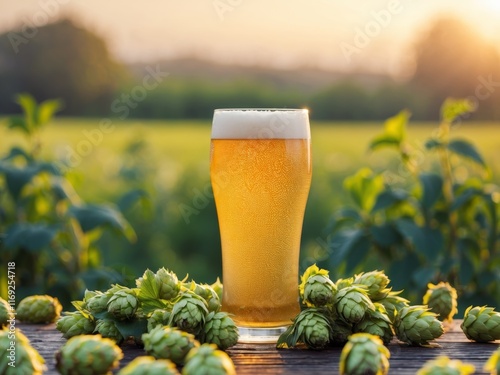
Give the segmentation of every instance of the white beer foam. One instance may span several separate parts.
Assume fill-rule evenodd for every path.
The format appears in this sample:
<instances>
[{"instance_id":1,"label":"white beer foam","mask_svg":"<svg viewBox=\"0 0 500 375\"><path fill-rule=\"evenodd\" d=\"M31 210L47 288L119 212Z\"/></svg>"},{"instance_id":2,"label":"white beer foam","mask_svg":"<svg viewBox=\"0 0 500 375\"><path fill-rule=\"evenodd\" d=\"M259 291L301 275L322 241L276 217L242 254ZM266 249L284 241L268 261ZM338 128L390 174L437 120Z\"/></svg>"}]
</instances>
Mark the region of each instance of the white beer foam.
<instances>
[{"instance_id":1,"label":"white beer foam","mask_svg":"<svg viewBox=\"0 0 500 375\"><path fill-rule=\"evenodd\" d=\"M214 111L211 139L310 139L310 129L307 109L218 109Z\"/></svg>"}]
</instances>

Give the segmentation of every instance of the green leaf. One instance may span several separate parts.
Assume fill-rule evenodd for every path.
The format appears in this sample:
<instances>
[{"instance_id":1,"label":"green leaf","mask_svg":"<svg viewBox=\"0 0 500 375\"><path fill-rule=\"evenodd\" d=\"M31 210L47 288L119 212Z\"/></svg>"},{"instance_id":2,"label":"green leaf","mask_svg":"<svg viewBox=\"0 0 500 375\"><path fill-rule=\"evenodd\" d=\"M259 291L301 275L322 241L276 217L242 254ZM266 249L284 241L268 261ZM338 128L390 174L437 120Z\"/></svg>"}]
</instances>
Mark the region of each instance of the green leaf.
<instances>
[{"instance_id":1,"label":"green leaf","mask_svg":"<svg viewBox=\"0 0 500 375\"><path fill-rule=\"evenodd\" d=\"M444 244L444 239L442 234L437 228L421 227L410 219L404 218L396 220L396 226L401 235L409 242L412 244L417 252L423 255L428 261L432 262L436 260L439 255L443 252Z\"/></svg>"},{"instance_id":2,"label":"green leaf","mask_svg":"<svg viewBox=\"0 0 500 375\"><path fill-rule=\"evenodd\" d=\"M370 212L374 206L378 195L384 190L384 179L382 175L374 175L372 171L368 168L362 168L355 175L347 177L344 181L344 189L348 191L355 202L363 211Z\"/></svg>"},{"instance_id":3,"label":"green leaf","mask_svg":"<svg viewBox=\"0 0 500 375\"><path fill-rule=\"evenodd\" d=\"M70 213L78 220L83 231L88 232L99 227L108 227L122 234L130 241L134 241L136 237L134 230L128 222L118 210L110 206L89 204L89 205L72 206L70 209Z\"/></svg>"},{"instance_id":4,"label":"green leaf","mask_svg":"<svg viewBox=\"0 0 500 375\"><path fill-rule=\"evenodd\" d=\"M1 159L0 160L5 160L5 161L13 159L20 156L20 157L24 158L24 160L28 162L32 162L33 160L32 156L23 149L19 147L15 146L13 147L12 147L7 155Z\"/></svg>"},{"instance_id":5,"label":"green leaf","mask_svg":"<svg viewBox=\"0 0 500 375\"><path fill-rule=\"evenodd\" d=\"M149 194L143 189L134 189L126 193L120 198L118 202L118 206L122 212L127 210L129 209L138 202L141 201L145 201L149 199Z\"/></svg>"},{"instance_id":6,"label":"green leaf","mask_svg":"<svg viewBox=\"0 0 500 375\"><path fill-rule=\"evenodd\" d=\"M370 233L372 237L374 242L378 245L384 248L389 248L397 244L401 243L402 238L400 234L392 224L386 222L380 225L374 225L370 227Z\"/></svg>"},{"instance_id":7,"label":"green leaf","mask_svg":"<svg viewBox=\"0 0 500 375\"><path fill-rule=\"evenodd\" d=\"M19 116L13 116L9 118L8 123L8 128L11 129L18 129L23 132L27 134L30 134L30 129L29 131L28 125L23 117Z\"/></svg>"},{"instance_id":8,"label":"green leaf","mask_svg":"<svg viewBox=\"0 0 500 375\"><path fill-rule=\"evenodd\" d=\"M151 299L159 299L159 287L155 279L155 273L148 269L144 273L141 279L139 289L138 297L140 301Z\"/></svg>"},{"instance_id":9,"label":"green leaf","mask_svg":"<svg viewBox=\"0 0 500 375\"><path fill-rule=\"evenodd\" d=\"M374 213L377 211L391 207L406 200L409 196L407 192L403 190L399 189L388 189L383 191L377 196L376 201L370 213Z\"/></svg>"},{"instance_id":10,"label":"green leaf","mask_svg":"<svg viewBox=\"0 0 500 375\"><path fill-rule=\"evenodd\" d=\"M15 249L25 249L32 252L41 250L49 245L59 231L59 226L55 225L24 223L17 223L12 225L7 229L4 244L6 248Z\"/></svg>"},{"instance_id":11,"label":"green leaf","mask_svg":"<svg viewBox=\"0 0 500 375\"><path fill-rule=\"evenodd\" d=\"M466 158L471 160L485 168L487 167L485 162L483 158L475 146L468 141L463 139L455 139L450 141L447 147L452 152L458 155Z\"/></svg>"},{"instance_id":12,"label":"green leaf","mask_svg":"<svg viewBox=\"0 0 500 375\"><path fill-rule=\"evenodd\" d=\"M459 238L457 242L457 248L459 255L459 260L458 275L461 285L467 285L472 282L474 275L476 274L473 259L476 258L476 261L479 261L480 253L480 248L477 242L470 238Z\"/></svg>"},{"instance_id":13,"label":"green leaf","mask_svg":"<svg viewBox=\"0 0 500 375\"><path fill-rule=\"evenodd\" d=\"M40 127L49 122L52 118L54 114L62 108L62 104L60 100L47 100L41 103L40 103L38 107L35 125L36 127Z\"/></svg>"},{"instance_id":14,"label":"green leaf","mask_svg":"<svg viewBox=\"0 0 500 375\"><path fill-rule=\"evenodd\" d=\"M332 232L337 231L341 227L346 224L351 225L362 222L362 218L358 211L352 208L346 207L338 209L333 215L331 219L328 223L325 229L328 232Z\"/></svg>"},{"instance_id":15,"label":"green leaf","mask_svg":"<svg viewBox=\"0 0 500 375\"><path fill-rule=\"evenodd\" d=\"M445 122L452 123L456 118L472 112L475 110L474 102L468 99L463 99L447 98L442 105L440 110L441 114L441 119Z\"/></svg>"},{"instance_id":16,"label":"green leaf","mask_svg":"<svg viewBox=\"0 0 500 375\"><path fill-rule=\"evenodd\" d=\"M363 235L358 238L352 245L349 250L347 254L346 261L346 272L349 273L353 272L358 265L362 264L371 247L370 239L367 235Z\"/></svg>"},{"instance_id":17,"label":"green leaf","mask_svg":"<svg viewBox=\"0 0 500 375\"><path fill-rule=\"evenodd\" d=\"M27 134L31 134L35 127L36 120L37 105L35 99L31 95L27 94L19 94L16 98L16 102L20 105L22 109L24 114L25 124Z\"/></svg>"},{"instance_id":18,"label":"green leaf","mask_svg":"<svg viewBox=\"0 0 500 375\"><path fill-rule=\"evenodd\" d=\"M422 173L419 177L422 187L423 191L421 199L421 203L424 211L426 211L432 208L442 195L443 180L440 175L429 173Z\"/></svg>"},{"instance_id":19,"label":"green leaf","mask_svg":"<svg viewBox=\"0 0 500 375\"><path fill-rule=\"evenodd\" d=\"M389 273L391 281L391 284L393 284L395 289L403 289L409 286L411 281L411 277L410 277L416 268L420 266L420 261L418 257L414 252L409 251L403 252L404 256L400 259L392 262L389 268Z\"/></svg>"},{"instance_id":20,"label":"green leaf","mask_svg":"<svg viewBox=\"0 0 500 375\"><path fill-rule=\"evenodd\" d=\"M436 274L436 270L435 267L429 266L425 266L427 267L422 267L413 272L412 279L413 281L417 287L422 288L426 286L427 284L433 280Z\"/></svg>"},{"instance_id":21,"label":"green leaf","mask_svg":"<svg viewBox=\"0 0 500 375\"><path fill-rule=\"evenodd\" d=\"M442 142L435 138L430 138L432 139L428 139L425 143L425 148L428 150L432 150L436 148L440 148L444 146L444 145Z\"/></svg>"},{"instance_id":22,"label":"green leaf","mask_svg":"<svg viewBox=\"0 0 500 375\"><path fill-rule=\"evenodd\" d=\"M137 318L135 319L120 321L113 319L113 320L118 330L124 338L133 337L137 342L141 342L142 333L143 334L147 332L147 320L142 318L140 319Z\"/></svg>"},{"instance_id":23,"label":"green leaf","mask_svg":"<svg viewBox=\"0 0 500 375\"><path fill-rule=\"evenodd\" d=\"M386 120L384 124L384 131L382 134L377 136L370 142L369 147L370 150L374 150L383 146L394 146L399 147L401 143L404 139L406 135L406 127L408 122L411 115L409 111L403 110L396 115Z\"/></svg>"},{"instance_id":24,"label":"green leaf","mask_svg":"<svg viewBox=\"0 0 500 375\"><path fill-rule=\"evenodd\" d=\"M363 230L359 229L344 229L337 232L330 238L329 243L329 249L331 252L330 261L333 267L338 267L338 265L346 259L349 254L357 245L357 244L363 236Z\"/></svg>"},{"instance_id":25,"label":"green leaf","mask_svg":"<svg viewBox=\"0 0 500 375\"><path fill-rule=\"evenodd\" d=\"M476 188L468 188L459 193L459 194L455 195L454 200L450 208L451 211L457 210L464 206L465 205L469 204L475 197L482 196L483 192L480 190Z\"/></svg>"}]
</instances>

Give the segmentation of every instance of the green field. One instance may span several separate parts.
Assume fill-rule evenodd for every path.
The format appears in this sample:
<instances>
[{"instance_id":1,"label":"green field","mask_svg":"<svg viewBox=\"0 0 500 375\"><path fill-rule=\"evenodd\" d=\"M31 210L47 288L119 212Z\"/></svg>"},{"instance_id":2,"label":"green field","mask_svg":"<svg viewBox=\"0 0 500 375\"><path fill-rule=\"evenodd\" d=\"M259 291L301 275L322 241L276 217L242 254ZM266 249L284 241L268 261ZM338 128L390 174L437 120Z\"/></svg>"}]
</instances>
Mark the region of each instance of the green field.
<instances>
[{"instance_id":1,"label":"green field","mask_svg":"<svg viewBox=\"0 0 500 375\"><path fill-rule=\"evenodd\" d=\"M186 220L180 209L183 205L192 207L200 192L209 190L209 165L210 121L113 121L103 132L99 119L70 119L60 118L44 130L41 137L43 152L48 158L70 159L69 175L76 191L85 201L95 203L118 202L120 197L131 189L140 188L148 191L151 200L148 214L136 209L126 213L138 235L138 242L132 245L125 241L103 242L103 262L120 270L125 269L136 275L148 267L154 269L163 266L173 269L181 275L186 273L200 281L210 282L221 273L220 262L220 247L214 201L205 195L205 206ZM398 175L398 162L393 151L366 152L368 143L382 129L383 123L322 123L312 121L313 179L304 222L303 253L313 260L319 244L326 236L324 230L333 211L342 205L350 205L351 201L342 190L342 180L362 167L369 167L378 172L384 172L388 167L394 175ZM500 123L465 123L452 129L455 136L469 139L478 147L491 169L491 178L495 183L500 183ZM435 124L410 123L408 131L411 144L418 153L424 148L423 143L435 130ZM22 136L2 126L0 130L1 153L6 153L11 146L23 142ZM422 165L433 165L435 158L421 152L422 156L419 160ZM405 177L401 177L399 182L404 184Z\"/></svg>"}]
</instances>

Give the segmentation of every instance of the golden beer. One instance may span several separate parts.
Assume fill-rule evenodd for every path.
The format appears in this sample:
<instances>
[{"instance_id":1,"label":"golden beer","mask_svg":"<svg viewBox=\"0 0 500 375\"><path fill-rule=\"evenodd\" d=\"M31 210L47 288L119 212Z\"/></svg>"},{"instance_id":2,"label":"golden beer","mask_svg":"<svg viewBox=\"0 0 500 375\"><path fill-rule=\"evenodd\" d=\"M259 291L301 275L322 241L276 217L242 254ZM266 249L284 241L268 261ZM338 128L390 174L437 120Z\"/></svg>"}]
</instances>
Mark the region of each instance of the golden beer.
<instances>
[{"instance_id":1,"label":"golden beer","mask_svg":"<svg viewBox=\"0 0 500 375\"><path fill-rule=\"evenodd\" d=\"M250 120L246 116L256 115L255 110L239 111L240 119L231 112L229 117L234 123L220 120L222 129L218 128L218 119L214 116L210 159L211 177L221 236L223 267L223 310L233 314L233 318L239 327L245 327L258 329L287 326L299 311L298 294L298 267L303 218L311 180L311 158L308 116L287 109L284 113L272 111L257 111L259 115ZM243 131L231 131L236 127L242 127ZM275 118L274 123L266 117Z\"/></svg>"}]
</instances>

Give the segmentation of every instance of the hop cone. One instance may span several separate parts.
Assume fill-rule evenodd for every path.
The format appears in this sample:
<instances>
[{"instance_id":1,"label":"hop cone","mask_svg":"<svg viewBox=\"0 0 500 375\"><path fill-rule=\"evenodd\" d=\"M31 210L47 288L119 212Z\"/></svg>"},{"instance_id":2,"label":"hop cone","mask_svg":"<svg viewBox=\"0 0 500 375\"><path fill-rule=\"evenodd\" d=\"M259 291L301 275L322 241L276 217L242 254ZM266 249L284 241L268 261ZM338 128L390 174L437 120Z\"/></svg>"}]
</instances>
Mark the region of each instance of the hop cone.
<instances>
[{"instance_id":1,"label":"hop cone","mask_svg":"<svg viewBox=\"0 0 500 375\"><path fill-rule=\"evenodd\" d=\"M121 369L116 375L179 375L178 371L175 364L171 361L167 359L156 359L151 356L140 356L131 361L128 365Z\"/></svg>"},{"instance_id":2,"label":"hop cone","mask_svg":"<svg viewBox=\"0 0 500 375\"><path fill-rule=\"evenodd\" d=\"M135 314L139 305L139 302L136 295L135 291L131 289L125 288L117 291L111 296L107 304L107 309L110 314L114 317L119 320L124 320L132 318Z\"/></svg>"},{"instance_id":3,"label":"hop cone","mask_svg":"<svg viewBox=\"0 0 500 375\"><path fill-rule=\"evenodd\" d=\"M339 369L341 375L384 375L388 373L390 353L378 337L367 333L354 333L349 339L342 350L340 357L340 362Z\"/></svg>"},{"instance_id":4,"label":"hop cone","mask_svg":"<svg viewBox=\"0 0 500 375\"><path fill-rule=\"evenodd\" d=\"M203 329L200 335L202 343L211 343L216 344L219 349L224 350L236 344L239 336L238 330L234 322L226 312L212 312L207 315Z\"/></svg>"},{"instance_id":5,"label":"hop cone","mask_svg":"<svg viewBox=\"0 0 500 375\"><path fill-rule=\"evenodd\" d=\"M425 346L431 346L428 342L441 336L444 331L442 323L437 318L435 313L429 311L429 309L425 306L414 306L404 307L396 316L394 324L394 328L398 339L410 345Z\"/></svg>"},{"instance_id":6,"label":"hop cone","mask_svg":"<svg viewBox=\"0 0 500 375\"><path fill-rule=\"evenodd\" d=\"M199 346L199 342L195 340L193 335L175 328L157 326L148 333L144 333L142 336L145 351L156 358L165 359L169 359L177 364L182 365L188 352L193 348Z\"/></svg>"},{"instance_id":7,"label":"hop cone","mask_svg":"<svg viewBox=\"0 0 500 375\"><path fill-rule=\"evenodd\" d=\"M1 328L6 325L7 325L9 319L11 319L11 315L12 311L11 307L8 302L3 299L0 296L0 328Z\"/></svg>"},{"instance_id":8,"label":"hop cone","mask_svg":"<svg viewBox=\"0 0 500 375\"><path fill-rule=\"evenodd\" d=\"M110 319L104 319L102 320L98 320L95 328L94 333L99 333L102 337L111 339L119 345L125 340L123 336L118 329L114 321Z\"/></svg>"},{"instance_id":9,"label":"hop cone","mask_svg":"<svg viewBox=\"0 0 500 375\"><path fill-rule=\"evenodd\" d=\"M184 331L197 335L201 330L205 322L205 318L208 313L207 305L205 300L191 291L187 291L181 293L175 301L172 311L169 323L170 326L175 326Z\"/></svg>"},{"instance_id":10,"label":"hop cone","mask_svg":"<svg viewBox=\"0 0 500 375\"><path fill-rule=\"evenodd\" d=\"M181 288L181 283L174 272L169 271L162 267L156 272L155 276L155 280L159 288L159 298L163 299L170 300L174 299L178 294Z\"/></svg>"},{"instance_id":11,"label":"hop cone","mask_svg":"<svg viewBox=\"0 0 500 375\"><path fill-rule=\"evenodd\" d=\"M299 286L299 294L302 301L307 307L320 307L328 305L332 303L336 290L336 286L330 279L328 275L328 270L320 269L315 264L308 267L301 277L301 283Z\"/></svg>"},{"instance_id":12,"label":"hop cone","mask_svg":"<svg viewBox=\"0 0 500 375\"><path fill-rule=\"evenodd\" d=\"M330 334L330 345L337 346L343 346L347 342L350 335L352 335L353 331L351 326L340 319L336 319L331 323Z\"/></svg>"},{"instance_id":13,"label":"hop cone","mask_svg":"<svg viewBox=\"0 0 500 375\"><path fill-rule=\"evenodd\" d=\"M16 310L18 319L23 322L32 323L52 323L58 319L62 310L62 307L57 298L52 297L48 295L34 295L25 298L20 302Z\"/></svg>"},{"instance_id":14,"label":"hop cone","mask_svg":"<svg viewBox=\"0 0 500 375\"><path fill-rule=\"evenodd\" d=\"M335 284L337 290L343 289L351 286L354 282L354 278L349 278L344 279L342 278L337 280Z\"/></svg>"},{"instance_id":15,"label":"hop cone","mask_svg":"<svg viewBox=\"0 0 500 375\"><path fill-rule=\"evenodd\" d=\"M218 277L217 279L212 285L211 283L211 288L216 292L218 296L220 301L222 301L223 289L223 285Z\"/></svg>"},{"instance_id":16,"label":"hop cone","mask_svg":"<svg viewBox=\"0 0 500 375\"><path fill-rule=\"evenodd\" d=\"M360 332L369 333L378 336L382 340L385 345L389 344L392 339L394 335L391 321L390 320L383 305L375 302L375 310L368 310L363 319L358 323L354 327L354 332Z\"/></svg>"},{"instance_id":17,"label":"hop cone","mask_svg":"<svg viewBox=\"0 0 500 375\"><path fill-rule=\"evenodd\" d=\"M169 310L163 309L156 309L147 320L147 329L149 333L153 328L154 328L159 325L162 326L168 325L170 318L171 313Z\"/></svg>"},{"instance_id":18,"label":"hop cone","mask_svg":"<svg viewBox=\"0 0 500 375\"><path fill-rule=\"evenodd\" d=\"M40 355L30 344L28 338L17 329L15 333L9 330L5 329L0 331L0 374L5 375L41 375L46 370L45 361ZM15 343L15 345L11 345L11 341Z\"/></svg>"},{"instance_id":19,"label":"hop cone","mask_svg":"<svg viewBox=\"0 0 500 375\"><path fill-rule=\"evenodd\" d=\"M387 287L390 281L383 271L370 271L372 272L362 273L355 275L354 280L354 284L366 285L368 295L372 301L377 301L384 298L388 295L390 291Z\"/></svg>"},{"instance_id":20,"label":"hop cone","mask_svg":"<svg viewBox=\"0 0 500 375\"><path fill-rule=\"evenodd\" d=\"M347 323L355 324L362 320L367 310L374 310L375 308L372 302L368 297L366 289L363 287L354 284L352 285L338 290L334 298L334 303L338 316L343 319Z\"/></svg>"},{"instance_id":21,"label":"hop cone","mask_svg":"<svg viewBox=\"0 0 500 375\"><path fill-rule=\"evenodd\" d=\"M429 283L427 291L423 298L423 304L428 306L432 311L438 314L438 319L444 322L452 322L454 315L458 312L457 307L457 292L448 282L441 282L436 285Z\"/></svg>"},{"instance_id":22,"label":"hop cone","mask_svg":"<svg viewBox=\"0 0 500 375\"><path fill-rule=\"evenodd\" d=\"M233 362L225 352L217 349L216 345L206 343L198 347L191 349L186 358L186 364L182 370L182 375L204 375L208 374L213 375L236 375L236 373Z\"/></svg>"},{"instance_id":23,"label":"hop cone","mask_svg":"<svg viewBox=\"0 0 500 375\"><path fill-rule=\"evenodd\" d=\"M475 367L471 364L465 364L458 360L452 360L446 356L440 356L435 359L426 362L422 368L417 372L417 375L469 375L474 373Z\"/></svg>"},{"instance_id":24,"label":"hop cone","mask_svg":"<svg viewBox=\"0 0 500 375\"><path fill-rule=\"evenodd\" d=\"M322 308L306 308L299 313L294 320L291 326L283 333L280 336L277 343L277 348L290 348L294 347L299 343L304 343L309 349L320 349L325 347L328 343L330 339L330 334L331 326L326 309Z\"/></svg>"},{"instance_id":25,"label":"hop cone","mask_svg":"<svg viewBox=\"0 0 500 375\"><path fill-rule=\"evenodd\" d=\"M96 292L93 296L85 300L85 305L88 311L92 314L97 314L103 312L107 310L107 306L110 299L113 295L113 293L108 293Z\"/></svg>"},{"instance_id":26,"label":"hop cone","mask_svg":"<svg viewBox=\"0 0 500 375\"><path fill-rule=\"evenodd\" d=\"M388 316L392 323L394 321L395 317L400 310L405 307L409 307L409 300L399 296L401 291L394 292L390 291L387 296L377 302L382 304L385 308Z\"/></svg>"},{"instance_id":27,"label":"hop cone","mask_svg":"<svg viewBox=\"0 0 500 375\"><path fill-rule=\"evenodd\" d=\"M89 334L93 333L95 328L95 323L92 317L85 314L79 311L74 312L64 312L65 315L58 319L56 323L56 328L62 333L64 338L68 339L74 336L80 335Z\"/></svg>"},{"instance_id":28,"label":"hop cone","mask_svg":"<svg viewBox=\"0 0 500 375\"><path fill-rule=\"evenodd\" d=\"M210 312L218 312L221 308L221 304L220 299L217 293L210 285L206 284L198 284L194 282L189 283L186 287L197 295L201 297L206 301L208 310Z\"/></svg>"},{"instance_id":29,"label":"hop cone","mask_svg":"<svg viewBox=\"0 0 500 375\"><path fill-rule=\"evenodd\" d=\"M500 313L494 311L494 308L484 306L482 307L473 307L471 306L466 309L461 327L468 339L479 342L488 342L500 339Z\"/></svg>"},{"instance_id":30,"label":"hop cone","mask_svg":"<svg viewBox=\"0 0 500 375\"><path fill-rule=\"evenodd\" d=\"M484 366L484 371L489 371L491 375L500 375L500 346L496 351L492 353L492 354Z\"/></svg>"},{"instance_id":31,"label":"hop cone","mask_svg":"<svg viewBox=\"0 0 500 375\"><path fill-rule=\"evenodd\" d=\"M99 335L81 335L70 338L55 355L56 359L56 367L60 374L65 375L81 374L90 375L111 374L111 370L117 367L124 354L121 350L111 339L103 338Z\"/></svg>"}]
</instances>

